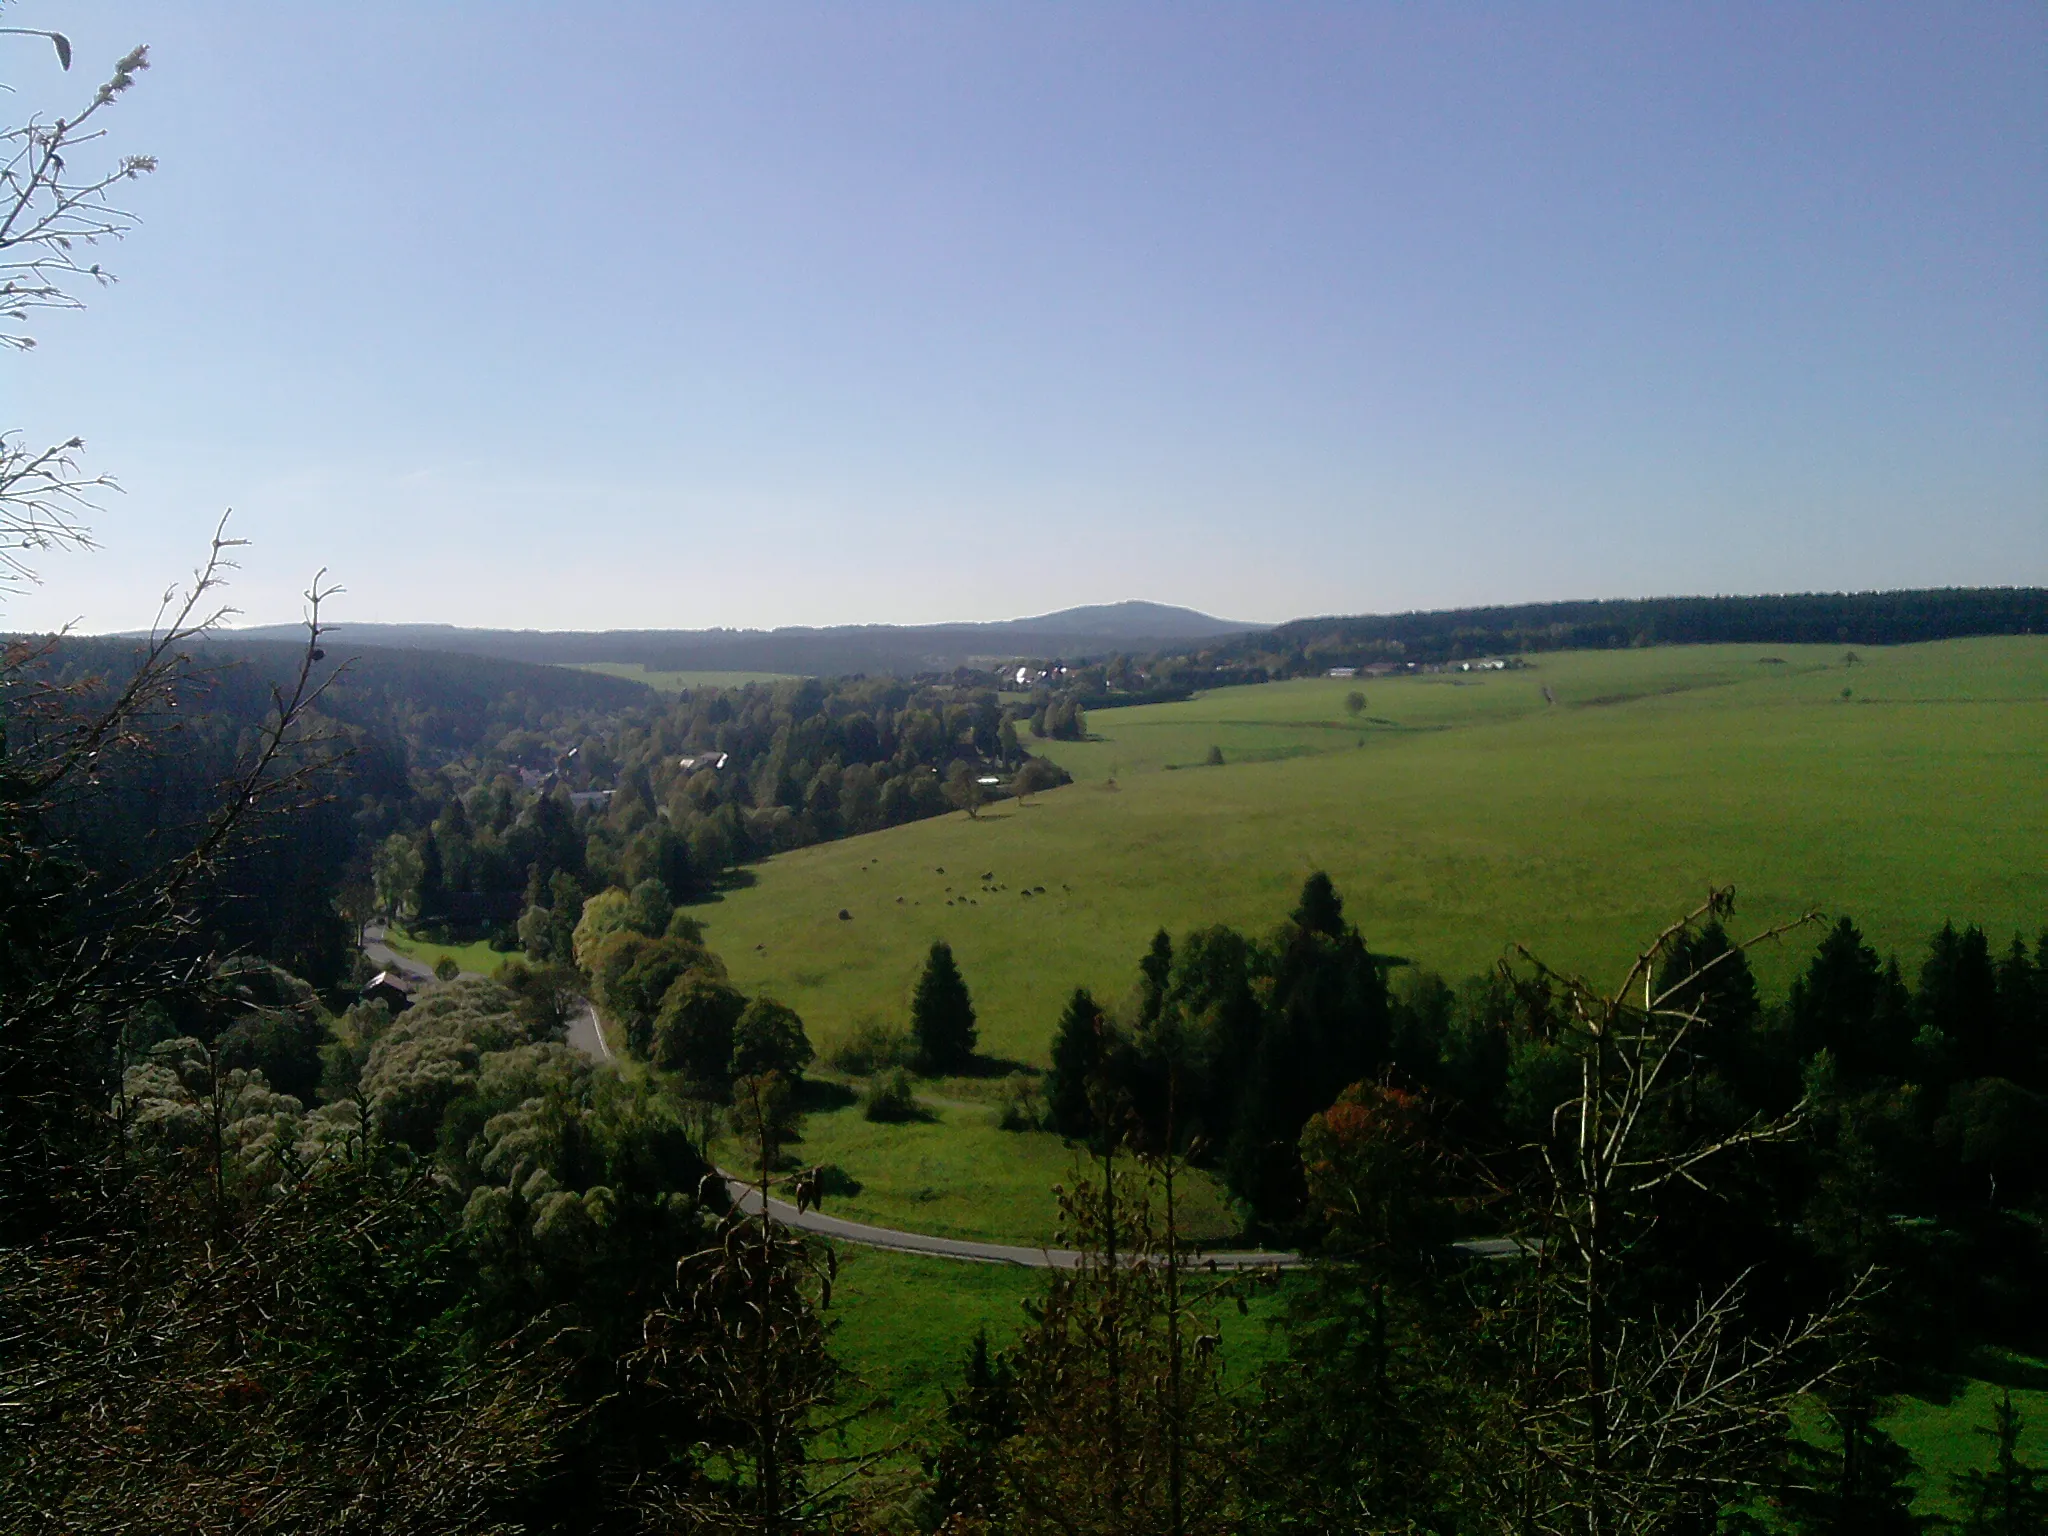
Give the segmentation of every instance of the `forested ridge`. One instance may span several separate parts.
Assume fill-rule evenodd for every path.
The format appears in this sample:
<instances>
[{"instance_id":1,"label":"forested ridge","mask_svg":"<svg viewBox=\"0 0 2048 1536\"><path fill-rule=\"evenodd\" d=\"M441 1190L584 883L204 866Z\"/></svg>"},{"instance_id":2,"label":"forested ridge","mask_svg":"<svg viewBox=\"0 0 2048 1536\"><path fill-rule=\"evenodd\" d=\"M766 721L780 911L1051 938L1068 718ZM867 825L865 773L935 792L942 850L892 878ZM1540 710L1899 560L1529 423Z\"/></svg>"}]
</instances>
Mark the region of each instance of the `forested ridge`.
<instances>
[{"instance_id":1,"label":"forested ridge","mask_svg":"<svg viewBox=\"0 0 2048 1536\"><path fill-rule=\"evenodd\" d=\"M1345 617L1306 618L1183 653L1190 660L1227 671L1254 669L1276 677L1377 662L1432 663L1498 654L1668 644L1905 644L1982 635L2048 633L2048 589L2015 587L1568 601Z\"/></svg>"}]
</instances>

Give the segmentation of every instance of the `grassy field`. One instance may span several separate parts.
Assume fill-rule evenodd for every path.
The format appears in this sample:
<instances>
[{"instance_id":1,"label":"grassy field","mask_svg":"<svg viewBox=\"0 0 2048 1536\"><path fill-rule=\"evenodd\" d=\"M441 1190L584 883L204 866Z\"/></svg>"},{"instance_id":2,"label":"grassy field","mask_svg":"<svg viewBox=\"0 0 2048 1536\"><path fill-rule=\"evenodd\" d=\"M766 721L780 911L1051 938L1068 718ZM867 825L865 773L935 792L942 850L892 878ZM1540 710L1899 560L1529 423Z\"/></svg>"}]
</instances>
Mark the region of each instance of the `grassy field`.
<instances>
[{"instance_id":1,"label":"grassy field","mask_svg":"<svg viewBox=\"0 0 2048 1536\"><path fill-rule=\"evenodd\" d=\"M1877 944L1913 955L1945 917L1983 921L1999 939L2048 921L2048 824L2037 803L2048 768L2048 638L2026 637L1871 650L1717 647L1545 655L1529 670L1487 675L1308 681L1215 691L1189 702L1092 714L1097 741L1047 745L1079 782L1044 795L786 854L754 869L751 884L695 909L739 984L795 1005L825 1042L864 1014L901 1020L928 943L948 939L976 996L984 1051L1042 1065L1060 1003L1078 983L1120 996L1151 933L1221 922L1261 929L1285 914L1307 872L1328 869L1372 945L1456 976L1487 967L1512 940L1596 976L1616 972L1642 939L1717 882L1739 887L1742 920L1759 926L1812 908L1853 914ZM1765 986L1781 989L1805 957L1804 943L1758 959ZM1353 687L1368 695L1359 721L1343 708ZM1211 744L1223 748L1225 767L1196 767Z\"/></svg>"},{"instance_id":2,"label":"grassy field","mask_svg":"<svg viewBox=\"0 0 2048 1536\"><path fill-rule=\"evenodd\" d=\"M960 1238L1061 1246L1055 1185L1071 1182L1077 1171L1077 1153L1054 1134L999 1130L991 1082L951 1079L920 1085L919 1102L929 1118L902 1124L870 1123L847 1086L831 1080L815 1081L807 1091L830 1107L814 1107L803 1118L801 1140L790 1151L801 1163L840 1168L859 1184L858 1191L829 1196L829 1214L892 1228ZM1189 1242L1221 1244L1236 1237L1242 1223L1218 1183L1202 1171L1192 1171L1182 1186L1181 1215Z\"/></svg>"},{"instance_id":3,"label":"grassy field","mask_svg":"<svg viewBox=\"0 0 2048 1536\"><path fill-rule=\"evenodd\" d=\"M1981 1432L1992 1428L1993 1414L2005 1388L1982 1379L1966 1382L1954 1400L1944 1403L1905 1398L1882 1424L1914 1458L1919 1468L1919 1498L1915 1505L1919 1512L1955 1516L1961 1514L1950 1493L1949 1477L1971 1469L1985 1469L1991 1461L1992 1444ZM2022 1457L2038 1465L2048 1460L2048 1392L2040 1384L2048 1380L2048 1367L2039 1362L2012 1361L1998 1374L2032 1382L2036 1385L2012 1387L2013 1402L2027 1424L2021 1442Z\"/></svg>"},{"instance_id":4,"label":"grassy field","mask_svg":"<svg viewBox=\"0 0 2048 1536\"><path fill-rule=\"evenodd\" d=\"M674 694L698 687L740 687L752 683L781 681L791 678L794 674L736 671L665 671L649 669L639 663L594 662L568 665L572 668L645 683L659 692Z\"/></svg>"},{"instance_id":5,"label":"grassy field","mask_svg":"<svg viewBox=\"0 0 2048 1536\"><path fill-rule=\"evenodd\" d=\"M945 1391L959 1384L963 1358L975 1331L986 1327L992 1344L1008 1343L1025 1324L1023 1302L1043 1292L1045 1272L843 1247L833 1307L833 1351L853 1376L853 1396L876 1399L877 1414L848 1433L846 1449L870 1449L907 1433L928 1433L945 1406ZM1227 1303L1206 1308L1221 1337L1226 1386L1248 1389L1264 1365L1278 1356L1284 1341L1271 1325L1286 1304L1288 1280L1276 1288L1248 1286L1246 1313Z\"/></svg>"},{"instance_id":6,"label":"grassy field","mask_svg":"<svg viewBox=\"0 0 2048 1536\"><path fill-rule=\"evenodd\" d=\"M986 1328L993 1345L1012 1340L1024 1324L1023 1302L1040 1293L1046 1279L1042 1272L843 1247L833 1308L834 1351L853 1376L849 1398L873 1402L874 1415L850 1428L837 1451L870 1450L907 1435L929 1435L943 1410L946 1390L958 1384L963 1355L976 1330ZM1904 1398L1882 1423L1913 1456L1919 1468L1917 1509L1923 1514L1958 1515L1948 1480L1957 1473L1989 1465L1990 1443L1979 1431L1989 1429L2002 1388L1982 1379L1967 1381L1949 1403ZM1230 1305L1215 1309L1228 1388L1253 1391L1261 1371L1285 1346L1274 1326L1295 1280L1286 1279L1278 1290L1254 1291L1243 1317ZM2048 1389L2015 1387L2013 1401L2028 1422L2021 1453L2036 1464L2048 1459ZM2039 1362L2018 1362L2020 1377L2038 1381L2047 1373Z\"/></svg>"},{"instance_id":7,"label":"grassy field","mask_svg":"<svg viewBox=\"0 0 2048 1536\"><path fill-rule=\"evenodd\" d=\"M1562 964L1611 975L1649 933L1720 881L1738 885L1744 921L1758 926L1812 908L1853 914L1873 939L1913 964L1929 932L1947 917L1985 922L1998 939L2048 923L2048 824L2036 803L2048 772L2048 640L2028 637L1877 650L1737 646L1550 655L1509 674L1310 681L1215 691L1185 703L1092 713L1090 742L1044 744L1078 780L1061 791L779 857L752 871L752 882L696 909L740 985L791 1002L824 1044L864 1014L901 1021L926 948L939 936L952 943L977 1000L985 1052L1042 1066L1060 1003L1076 983L1121 996L1152 931L1223 922L1260 929L1285 914L1307 872L1328 868L1373 945L1457 976L1489 965L1515 939ZM801 1157L841 1167L861 1188L827 1207L859 1219L958 1235L1045 1241L1056 1219L1049 1186L1071 1176L1073 1154L1054 1138L995 1130L987 1079L923 1084L930 1121L874 1126L845 1104L809 1116ZM936 1410L975 1326L1013 1327L1036 1276L892 1255L858 1254L844 1273L839 1347L902 1424ZM1981 1462L1993 1387L1978 1381L1951 1405L1906 1400L1889 1423L1926 1469L1927 1508L1944 1506L1947 1474ZM1232 1374L1247 1381L1275 1342L1262 1326L1233 1335ZM1811 948L1806 942L1758 959L1765 988L1780 991ZM2025 1393L2037 1455L2048 1435L2048 1393ZM1214 745L1225 766L1200 766Z\"/></svg>"},{"instance_id":8,"label":"grassy field","mask_svg":"<svg viewBox=\"0 0 2048 1536\"><path fill-rule=\"evenodd\" d=\"M1557 963L1612 975L1646 936L1718 882L1739 886L1742 922L1759 926L1812 908L1853 914L1876 942L1914 961L1929 932L1948 917L1986 922L1997 940L2048 923L2048 824L2035 803L2048 772L2048 639L2021 638L1866 651L1723 647L1552 655L1510 674L1310 681L1217 691L1185 703L1097 713L1090 724L1101 739L1055 746L1079 782L1048 794L784 855L752 871L752 883L695 909L739 984L794 1005L823 1046L865 1014L900 1022L931 939L950 941L976 998L985 1053L1042 1066L1061 1003L1075 984L1120 997L1152 932L1223 922L1259 929L1284 916L1309 870L1328 868L1371 944L1456 976L1487 967L1516 939ZM861 1185L856 1214L876 1221L1001 1240L1040 1238L1049 1217L1044 1191L1069 1165L1056 1138L995 1132L984 1109L938 1104L930 1124L874 1127L850 1110L814 1117L815 1161L837 1163ZM1765 988L1780 991L1811 949L1806 940L1757 957ZM1225 767L1195 767L1210 744L1223 746ZM1368 696L1359 722L1344 707L1354 687Z\"/></svg>"},{"instance_id":9,"label":"grassy field","mask_svg":"<svg viewBox=\"0 0 2048 1536\"><path fill-rule=\"evenodd\" d=\"M437 944L416 937L400 926L392 924L387 927L386 941L393 950L433 967L444 957L452 958L463 972L488 976L494 974L509 957L506 953L495 950L483 941L460 945Z\"/></svg>"}]
</instances>

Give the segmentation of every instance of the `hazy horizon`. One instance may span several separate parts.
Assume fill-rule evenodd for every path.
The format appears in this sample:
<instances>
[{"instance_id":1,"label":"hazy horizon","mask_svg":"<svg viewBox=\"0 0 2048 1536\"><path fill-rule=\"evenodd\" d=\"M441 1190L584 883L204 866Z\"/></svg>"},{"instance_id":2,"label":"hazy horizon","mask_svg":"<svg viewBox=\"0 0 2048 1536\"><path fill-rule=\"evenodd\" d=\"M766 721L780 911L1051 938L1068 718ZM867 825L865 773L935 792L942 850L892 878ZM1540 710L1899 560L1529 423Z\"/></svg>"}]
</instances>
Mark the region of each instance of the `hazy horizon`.
<instances>
[{"instance_id":1,"label":"hazy horizon","mask_svg":"<svg viewBox=\"0 0 2048 1536\"><path fill-rule=\"evenodd\" d=\"M252 544L230 595L249 626L291 620L314 568L346 585L335 619L560 630L978 622L1150 595L1244 622L1528 601L2048 582L2048 28L2033 5L1424 11L1390 6L845 7L311 8L16 1L6 23L68 31L79 59L67 77L33 39L0 39L11 112L72 112L122 51L148 41L155 65L109 115L110 148L162 159L131 199L142 227L98 256L120 277L80 314L42 317L37 351L7 358L16 425L34 442L84 436L87 466L124 482L93 525L103 549L42 558L45 585L0 605L0 628L132 629L197 558L225 506Z\"/></svg>"}]
</instances>

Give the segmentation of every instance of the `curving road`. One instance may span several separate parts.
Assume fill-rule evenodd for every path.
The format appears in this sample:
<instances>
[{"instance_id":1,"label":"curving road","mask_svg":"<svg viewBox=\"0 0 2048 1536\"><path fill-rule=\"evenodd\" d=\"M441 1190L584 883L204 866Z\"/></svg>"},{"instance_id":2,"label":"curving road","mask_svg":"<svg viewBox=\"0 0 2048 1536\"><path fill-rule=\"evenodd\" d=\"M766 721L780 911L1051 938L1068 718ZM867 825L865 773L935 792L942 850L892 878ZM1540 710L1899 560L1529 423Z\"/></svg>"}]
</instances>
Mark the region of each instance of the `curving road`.
<instances>
[{"instance_id":1,"label":"curving road","mask_svg":"<svg viewBox=\"0 0 2048 1536\"><path fill-rule=\"evenodd\" d=\"M818 1211L801 1211L794 1205L772 1197L767 1204L771 1218L801 1230L864 1246L964 1261L1034 1268L1076 1269L1082 1256L1078 1251L996 1244L899 1231L833 1217ZM1190 1250L1183 1259L1187 1267L1226 1270L1296 1267L1303 1262L1298 1254L1263 1250L1199 1252ZM759 1188L720 1169L734 1200L747 1214L757 1214L762 1206Z\"/></svg>"}]
</instances>

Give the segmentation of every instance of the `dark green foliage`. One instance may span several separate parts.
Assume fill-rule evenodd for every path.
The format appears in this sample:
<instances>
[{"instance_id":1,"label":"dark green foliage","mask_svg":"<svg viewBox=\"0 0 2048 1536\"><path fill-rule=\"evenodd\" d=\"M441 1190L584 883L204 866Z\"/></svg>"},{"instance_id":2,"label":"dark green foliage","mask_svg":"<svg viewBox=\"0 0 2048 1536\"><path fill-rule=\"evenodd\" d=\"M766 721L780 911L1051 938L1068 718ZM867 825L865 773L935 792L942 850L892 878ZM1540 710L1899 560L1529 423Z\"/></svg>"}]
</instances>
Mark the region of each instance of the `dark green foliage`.
<instances>
[{"instance_id":1,"label":"dark green foliage","mask_svg":"<svg viewBox=\"0 0 2048 1536\"><path fill-rule=\"evenodd\" d=\"M1331 938L1339 937L1343 931L1342 902L1327 874L1317 870L1304 883L1297 906L1289 919L1305 932Z\"/></svg>"},{"instance_id":2,"label":"dark green foliage","mask_svg":"<svg viewBox=\"0 0 2048 1536\"><path fill-rule=\"evenodd\" d=\"M688 1082L719 1091L730 1082L737 1025L748 1004L744 996L720 978L693 969L675 980L664 995L652 1027L651 1061L658 1067L681 1074Z\"/></svg>"},{"instance_id":3,"label":"dark green foliage","mask_svg":"<svg viewBox=\"0 0 2048 1536\"><path fill-rule=\"evenodd\" d=\"M1261 1029L1232 1114L1223 1165L1232 1188L1267 1220L1286 1220L1298 1212L1304 1195L1295 1143L1308 1117L1332 1102L1341 1088L1375 1074L1389 1057L1391 1022L1384 969L1369 953L1356 929L1343 924L1341 903L1327 877L1319 873L1306 881L1294 921L1277 936L1268 962L1271 988Z\"/></svg>"},{"instance_id":4,"label":"dark green foliage","mask_svg":"<svg viewBox=\"0 0 2048 1536\"><path fill-rule=\"evenodd\" d=\"M1998 1058L2000 1008L1996 973L1983 929L1971 924L1960 931L1946 923L1933 940L1921 970L1914 1011L1920 1028L1943 1041L1946 1068L1958 1079L1998 1074L2004 1064Z\"/></svg>"},{"instance_id":5,"label":"dark green foliage","mask_svg":"<svg viewBox=\"0 0 2048 1536\"><path fill-rule=\"evenodd\" d=\"M911 1026L922 1072L937 1074L963 1071L971 1067L978 1035L972 999L947 942L934 941L912 999Z\"/></svg>"},{"instance_id":6,"label":"dark green foliage","mask_svg":"<svg viewBox=\"0 0 2048 1536\"><path fill-rule=\"evenodd\" d=\"M1899 644L1979 634L2037 634L2048 630L2048 588L1982 588L1744 597L1694 597L1559 602L1295 621L1274 631L1203 643L1201 682L1245 676L1314 676L1333 666L1357 666L1380 660L1425 663L1491 655L1658 644L1768 643ZM1154 671L1171 672L1170 658L1156 658Z\"/></svg>"},{"instance_id":7,"label":"dark green foliage","mask_svg":"<svg viewBox=\"0 0 2048 1536\"><path fill-rule=\"evenodd\" d=\"M924 1117L916 1098L914 1085L908 1070L898 1067L881 1073L869 1085L862 1099L863 1116L869 1121L880 1123L902 1123Z\"/></svg>"},{"instance_id":8,"label":"dark green foliage","mask_svg":"<svg viewBox=\"0 0 2048 1536\"><path fill-rule=\"evenodd\" d=\"M1046 1128L1047 1112L1039 1091L1038 1081L1030 1074L1018 1071L1004 1080L997 1113L997 1128L1008 1131L1032 1131Z\"/></svg>"},{"instance_id":9,"label":"dark green foliage","mask_svg":"<svg viewBox=\"0 0 2048 1536\"><path fill-rule=\"evenodd\" d=\"M1155 934L1147 954L1139 963L1140 977L1139 1023L1144 1027L1157 1022L1164 1007L1172 972L1173 948L1169 935L1163 929Z\"/></svg>"},{"instance_id":10,"label":"dark green foliage","mask_svg":"<svg viewBox=\"0 0 2048 1536\"><path fill-rule=\"evenodd\" d=\"M866 1017L856 1021L847 1034L831 1047L828 1060L833 1069L854 1076L865 1077L894 1067L911 1065L915 1055L914 1046L905 1030L873 1017Z\"/></svg>"},{"instance_id":11,"label":"dark green foliage","mask_svg":"<svg viewBox=\"0 0 2048 1536\"><path fill-rule=\"evenodd\" d=\"M1866 946L1852 921L1843 916L1822 940L1804 975L1793 984L1789 1003L1794 1047L1800 1060L1826 1049L1849 1082L1902 1074L1910 1070L1913 1027L1903 986L1885 972L1875 951Z\"/></svg>"},{"instance_id":12,"label":"dark green foliage","mask_svg":"<svg viewBox=\"0 0 2048 1536\"><path fill-rule=\"evenodd\" d=\"M1097 1131L1089 1094L1105 1056L1105 1023L1102 1012L1087 989L1078 987L1070 998L1056 1028L1051 1048L1051 1067L1046 1086L1046 1099L1051 1127L1067 1138L1091 1138Z\"/></svg>"},{"instance_id":13,"label":"dark green foliage","mask_svg":"<svg viewBox=\"0 0 2048 1536\"><path fill-rule=\"evenodd\" d=\"M730 1072L736 1078L777 1070L792 1079L799 1078L815 1056L800 1017L793 1010L767 997L758 997L749 1002L734 1024Z\"/></svg>"},{"instance_id":14,"label":"dark green foliage","mask_svg":"<svg viewBox=\"0 0 2048 1536\"><path fill-rule=\"evenodd\" d=\"M925 1468L931 1484L926 1500L928 1522L934 1526L953 1516L968 1521L991 1521L1001 1512L1001 1447L1023 1427L1014 1371L1009 1358L990 1349L986 1328L978 1329L969 1346L958 1391L949 1391L939 1440L925 1455Z\"/></svg>"},{"instance_id":15,"label":"dark green foliage","mask_svg":"<svg viewBox=\"0 0 2048 1536\"><path fill-rule=\"evenodd\" d=\"M1777 1500L1788 1528L1802 1536L1916 1536L1935 1522L1912 1512L1914 1492L1909 1480L1913 1464L1906 1452L1874 1422L1874 1408L1863 1400L1830 1405L1829 1424L1833 1444L1825 1447L1795 1439L1790 1451L1790 1483Z\"/></svg>"}]
</instances>

